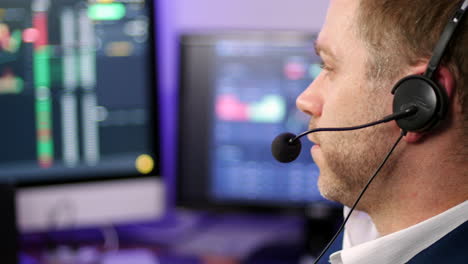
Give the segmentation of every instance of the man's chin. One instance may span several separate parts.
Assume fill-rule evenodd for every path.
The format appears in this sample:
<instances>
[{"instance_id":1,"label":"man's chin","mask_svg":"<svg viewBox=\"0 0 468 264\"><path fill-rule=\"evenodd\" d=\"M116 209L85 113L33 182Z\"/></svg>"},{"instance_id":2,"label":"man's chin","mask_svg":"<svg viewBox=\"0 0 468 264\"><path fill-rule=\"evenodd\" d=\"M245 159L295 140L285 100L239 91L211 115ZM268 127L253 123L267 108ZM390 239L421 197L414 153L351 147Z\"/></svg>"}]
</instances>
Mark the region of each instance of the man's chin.
<instances>
[{"instance_id":1,"label":"man's chin","mask_svg":"<svg viewBox=\"0 0 468 264\"><path fill-rule=\"evenodd\" d=\"M326 179L328 175L321 173L318 178L318 189L321 195L322 196L326 199L331 201L338 202L337 191L335 187L334 189L334 185L336 188L336 184L331 182L329 179Z\"/></svg>"},{"instance_id":2,"label":"man's chin","mask_svg":"<svg viewBox=\"0 0 468 264\"><path fill-rule=\"evenodd\" d=\"M318 189L321 195L327 200L340 203L344 205L349 206L350 202L349 200L350 192L349 188L344 187L344 184L335 179L333 179L331 175L323 174L321 173L318 180Z\"/></svg>"},{"instance_id":3,"label":"man's chin","mask_svg":"<svg viewBox=\"0 0 468 264\"><path fill-rule=\"evenodd\" d=\"M332 192L327 189L319 188L319 189L321 196L327 200L334 202L340 203L343 204L339 196L334 192Z\"/></svg>"}]
</instances>

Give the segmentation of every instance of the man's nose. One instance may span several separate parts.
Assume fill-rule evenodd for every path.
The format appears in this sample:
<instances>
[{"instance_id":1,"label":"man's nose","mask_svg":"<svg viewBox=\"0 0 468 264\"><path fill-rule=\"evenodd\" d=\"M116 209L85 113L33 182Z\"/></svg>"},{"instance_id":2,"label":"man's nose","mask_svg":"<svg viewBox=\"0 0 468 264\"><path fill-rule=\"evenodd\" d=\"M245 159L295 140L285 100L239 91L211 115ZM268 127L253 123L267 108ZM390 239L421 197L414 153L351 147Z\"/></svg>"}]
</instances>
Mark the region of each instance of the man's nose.
<instances>
[{"instance_id":1,"label":"man's nose","mask_svg":"<svg viewBox=\"0 0 468 264\"><path fill-rule=\"evenodd\" d=\"M323 104L323 100L317 88L318 83L316 82L319 80L315 80L297 97L296 102L296 107L306 114L317 117L321 116L322 112Z\"/></svg>"}]
</instances>

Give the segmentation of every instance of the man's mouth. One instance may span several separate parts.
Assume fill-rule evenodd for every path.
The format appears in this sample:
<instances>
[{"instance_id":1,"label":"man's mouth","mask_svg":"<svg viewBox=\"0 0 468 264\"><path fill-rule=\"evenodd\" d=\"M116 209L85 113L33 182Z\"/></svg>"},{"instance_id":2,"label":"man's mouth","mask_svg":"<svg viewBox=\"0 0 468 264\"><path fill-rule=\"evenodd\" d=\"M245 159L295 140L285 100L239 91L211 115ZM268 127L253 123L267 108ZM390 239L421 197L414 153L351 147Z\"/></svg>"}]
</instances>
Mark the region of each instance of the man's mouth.
<instances>
[{"instance_id":1,"label":"man's mouth","mask_svg":"<svg viewBox=\"0 0 468 264\"><path fill-rule=\"evenodd\" d=\"M317 135L313 133L308 135L307 136L308 140L315 144L316 145L320 145L316 136ZM317 127L313 126L309 126L309 130L315 129Z\"/></svg>"}]
</instances>

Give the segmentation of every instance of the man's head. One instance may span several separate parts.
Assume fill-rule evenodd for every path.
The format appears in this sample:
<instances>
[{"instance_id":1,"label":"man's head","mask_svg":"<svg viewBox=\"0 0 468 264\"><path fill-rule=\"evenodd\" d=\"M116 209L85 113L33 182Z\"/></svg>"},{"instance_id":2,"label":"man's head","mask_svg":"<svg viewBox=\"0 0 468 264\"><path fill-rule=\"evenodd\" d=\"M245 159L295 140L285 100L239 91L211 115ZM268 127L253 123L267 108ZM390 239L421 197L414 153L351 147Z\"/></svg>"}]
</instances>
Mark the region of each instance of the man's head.
<instances>
[{"instance_id":1,"label":"man's head","mask_svg":"<svg viewBox=\"0 0 468 264\"><path fill-rule=\"evenodd\" d=\"M324 63L324 69L318 78L297 98L298 108L313 116L310 127L325 127L350 126L377 120L391 113L392 96L390 92L394 84L401 78L407 75L424 73L434 47L453 10L458 6L457 1L443 1L445 4L427 0L408 1L396 0L331 0L326 21L316 43L317 51ZM395 124L389 124L354 132L321 134L314 134L310 138L318 145L312 149L312 154L321 171L319 179L319 187L324 197L350 205L398 136L399 130ZM448 87L448 97L457 99L457 105L462 105L465 94L462 75L468 71L468 51L463 50L464 43L468 43L464 36L455 38L456 48L450 50L443 61L443 66L437 74L437 80ZM374 185L376 190L385 185L391 173L400 164L393 159L385 168ZM422 135L412 134L406 140L411 143L419 142Z\"/></svg>"},{"instance_id":2,"label":"man's head","mask_svg":"<svg viewBox=\"0 0 468 264\"><path fill-rule=\"evenodd\" d=\"M363 40L369 55L368 79L373 80L384 79L388 77L399 76L402 67L413 66L426 63L432 55L433 50L450 18L463 0L444 0L440 1L422 0L407 1L401 0L357 0L359 4L356 15L356 22L358 37ZM463 102L467 101L468 91L466 86L468 78L468 51L466 47L468 43L468 19L464 19L459 31L455 33L454 38L443 58L442 65L448 68L457 79L456 90L456 96L463 107L465 114L468 110L468 104ZM465 115L465 120L468 120L468 115Z\"/></svg>"}]
</instances>

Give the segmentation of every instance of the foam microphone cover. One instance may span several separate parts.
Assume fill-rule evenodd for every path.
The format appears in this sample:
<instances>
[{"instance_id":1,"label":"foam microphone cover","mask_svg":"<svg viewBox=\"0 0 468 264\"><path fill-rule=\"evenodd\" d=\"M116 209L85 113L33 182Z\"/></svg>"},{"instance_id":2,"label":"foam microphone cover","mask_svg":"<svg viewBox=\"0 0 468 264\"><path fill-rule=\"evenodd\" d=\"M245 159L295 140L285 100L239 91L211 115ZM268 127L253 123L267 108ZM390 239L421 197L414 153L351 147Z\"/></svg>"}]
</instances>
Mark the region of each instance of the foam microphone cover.
<instances>
[{"instance_id":1,"label":"foam microphone cover","mask_svg":"<svg viewBox=\"0 0 468 264\"><path fill-rule=\"evenodd\" d=\"M291 162L296 159L299 155L301 151L301 140L296 140L290 144L290 139L294 138L296 135L292 133L284 133L277 136L273 141L271 147L272 154L275 159L283 163L287 163Z\"/></svg>"}]
</instances>

